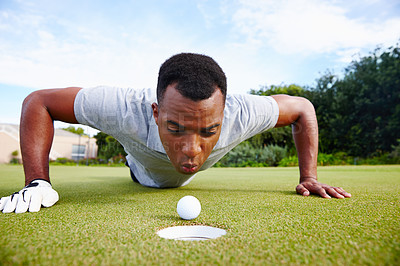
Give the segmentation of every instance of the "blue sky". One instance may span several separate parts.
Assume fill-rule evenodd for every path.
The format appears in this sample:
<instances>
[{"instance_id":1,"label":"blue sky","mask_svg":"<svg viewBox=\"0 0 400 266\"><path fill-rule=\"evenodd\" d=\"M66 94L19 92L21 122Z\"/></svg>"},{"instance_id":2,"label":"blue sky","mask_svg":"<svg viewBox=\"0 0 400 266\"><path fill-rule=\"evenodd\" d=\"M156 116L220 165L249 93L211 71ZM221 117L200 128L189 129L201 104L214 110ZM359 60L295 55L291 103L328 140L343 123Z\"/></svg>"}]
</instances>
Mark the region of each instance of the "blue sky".
<instances>
[{"instance_id":1,"label":"blue sky","mask_svg":"<svg viewBox=\"0 0 400 266\"><path fill-rule=\"evenodd\" d=\"M222 66L228 78L228 90L232 93L246 93L263 85L297 84L302 86L311 85L328 69L339 75L346 66L359 55L366 55L378 46L388 47L400 41L400 0L394 0L221 0L142 0L110 0L0 0L0 88L2 92L0 103L0 123L18 123L22 101L26 95L37 89L76 86L82 87L104 85L141 88L146 87L155 88L159 66L169 57L179 52L194 52L210 55Z\"/></svg>"}]
</instances>

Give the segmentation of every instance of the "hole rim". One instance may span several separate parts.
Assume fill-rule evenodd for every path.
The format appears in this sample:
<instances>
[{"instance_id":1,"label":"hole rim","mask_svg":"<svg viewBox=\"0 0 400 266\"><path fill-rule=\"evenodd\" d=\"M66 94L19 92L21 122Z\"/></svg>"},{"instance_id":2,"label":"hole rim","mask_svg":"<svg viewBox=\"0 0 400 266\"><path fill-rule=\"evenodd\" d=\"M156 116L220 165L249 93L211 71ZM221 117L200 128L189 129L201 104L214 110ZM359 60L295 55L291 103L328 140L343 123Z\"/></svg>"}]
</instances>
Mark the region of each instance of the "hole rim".
<instances>
[{"instance_id":1,"label":"hole rim","mask_svg":"<svg viewBox=\"0 0 400 266\"><path fill-rule=\"evenodd\" d=\"M179 226L172 226L163 228L157 231L158 236L164 239L172 240L191 241L198 241L211 240L216 239L223 236L227 234L227 231L224 229L212 226L204 225L181 225Z\"/></svg>"}]
</instances>

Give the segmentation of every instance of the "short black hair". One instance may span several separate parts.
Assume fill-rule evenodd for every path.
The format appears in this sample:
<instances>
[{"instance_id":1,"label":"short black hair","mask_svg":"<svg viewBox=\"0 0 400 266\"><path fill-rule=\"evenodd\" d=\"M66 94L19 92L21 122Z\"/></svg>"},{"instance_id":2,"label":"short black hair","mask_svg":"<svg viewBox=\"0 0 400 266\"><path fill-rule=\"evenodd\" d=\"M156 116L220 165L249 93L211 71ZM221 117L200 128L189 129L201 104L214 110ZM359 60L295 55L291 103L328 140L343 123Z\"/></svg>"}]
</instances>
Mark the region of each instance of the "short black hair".
<instances>
[{"instance_id":1,"label":"short black hair","mask_svg":"<svg viewBox=\"0 0 400 266\"><path fill-rule=\"evenodd\" d=\"M222 92L225 101L226 97L227 85L225 74L220 66L210 57L202 54L187 53L183 53L172 56L161 65L159 72L157 88L157 100L160 105L167 87L176 82L176 88L181 95L194 101L198 101L210 98L217 88Z\"/></svg>"}]
</instances>

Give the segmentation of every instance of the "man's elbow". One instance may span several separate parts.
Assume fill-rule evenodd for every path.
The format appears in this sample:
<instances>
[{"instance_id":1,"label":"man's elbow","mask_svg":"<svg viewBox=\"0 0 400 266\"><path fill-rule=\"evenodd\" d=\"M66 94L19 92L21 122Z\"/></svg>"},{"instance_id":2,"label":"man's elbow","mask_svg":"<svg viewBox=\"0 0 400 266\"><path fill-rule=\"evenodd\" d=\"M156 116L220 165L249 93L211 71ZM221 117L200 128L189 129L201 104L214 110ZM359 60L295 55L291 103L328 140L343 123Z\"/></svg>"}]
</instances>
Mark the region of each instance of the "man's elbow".
<instances>
[{"instance_id":1,"label":"man's elbow","mask_svg":"<svg viewBox=\"0 0 400 266\"><path fill-rule=\"evenodd\" d=\"M307 99L303 97L296 96L282 95L274 95L273 98L277 101L279 108L279 118L277 123L275 127L278 127L291 125L297 122L303 118L310 118L315 117L315 110L313 104Z\"/></svg>"},{"instance_id":2,"label":"man's elbow","mask_svg":"<svg viewBox=\"0 0 400 266\"><path fill-rule=\"evenodd\" d=\"M31 93L25 98L22 104L22 112L23 112L32 106L39 105L43 105L43 98L42 91L38 90Z\"/></svg>"}]
</instances>

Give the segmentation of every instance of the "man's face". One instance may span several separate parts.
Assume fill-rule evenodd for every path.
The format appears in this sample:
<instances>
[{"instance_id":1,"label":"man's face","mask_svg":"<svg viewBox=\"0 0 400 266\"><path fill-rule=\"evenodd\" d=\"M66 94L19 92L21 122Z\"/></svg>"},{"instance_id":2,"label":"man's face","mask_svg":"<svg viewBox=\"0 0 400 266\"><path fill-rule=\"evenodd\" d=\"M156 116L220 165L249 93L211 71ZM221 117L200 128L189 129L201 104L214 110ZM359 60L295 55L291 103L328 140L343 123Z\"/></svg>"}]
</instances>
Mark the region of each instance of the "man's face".
<instances>
[{"instance_id":1,"label":"man's face","mask_svg":"<svg viewBox=\"0 0 400 266\"><path fill-rule=\"evenodd\" d=\"M218 88L210 98L196 102L182 96L175 88L175 83L167 87L162 102L159 107L156 103L152 103L153 112L155 120L158 126L160 138L163 145L170 160L178 172L185 174L194 174L199 170L210 154L219 139L222 125L224 105L224 96Z\"/></svg>"}]
</instances>

